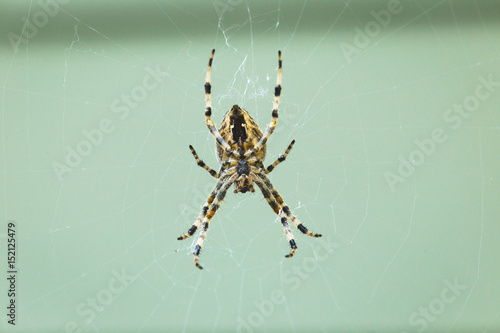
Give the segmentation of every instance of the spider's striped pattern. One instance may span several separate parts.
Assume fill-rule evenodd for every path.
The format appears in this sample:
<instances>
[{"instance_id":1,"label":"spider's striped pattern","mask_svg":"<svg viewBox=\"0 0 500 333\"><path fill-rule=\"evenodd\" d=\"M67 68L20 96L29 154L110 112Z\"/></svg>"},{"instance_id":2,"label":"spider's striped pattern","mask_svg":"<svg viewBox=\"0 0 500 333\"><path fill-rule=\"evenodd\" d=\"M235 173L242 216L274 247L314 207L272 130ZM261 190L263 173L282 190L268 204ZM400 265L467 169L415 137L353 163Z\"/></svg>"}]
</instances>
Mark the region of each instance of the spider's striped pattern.
<instances>
[{"instance_id":1,"label":"spider's striped pattern","mask_svg":"<svg viewBox=\"0 0 500 333\"><path fill-rule=\"evenodd\" d=\"M278 108L281 90L282 64L281 51L278 51L279 63L272 113L272 119L264 133L249 113L235 104L225 115L218 130L211 119L212 110L211 105L211 91L210 74L215 50L212 50L205 81L205 98L206 102L205 115L206 125L216 140L217 156L221 164L219 173L208 166L200 159L192 146L189 147L198 165L206 170L218 181L204 205L200 214L187 233L177 239L182 240L191 236L201 227L193 254L196 267L202 269L199 263L199 255L206 237L210 221L216 213L230 186L234 183L234 193L255 192L253 183L258 186L266 200L273 210L279 216L292 251L285 257L291 257L295 254L297 247L289 225L289 220L304 234L314 237L321 237L321 234L312 233L299 221L286 204L267 176L277 165L284 161L296 141L294 139L283 154L277 160L266 168L262 165L266 154L266 143L274 130L278 119Z\"/></svg>"}]
</instances>

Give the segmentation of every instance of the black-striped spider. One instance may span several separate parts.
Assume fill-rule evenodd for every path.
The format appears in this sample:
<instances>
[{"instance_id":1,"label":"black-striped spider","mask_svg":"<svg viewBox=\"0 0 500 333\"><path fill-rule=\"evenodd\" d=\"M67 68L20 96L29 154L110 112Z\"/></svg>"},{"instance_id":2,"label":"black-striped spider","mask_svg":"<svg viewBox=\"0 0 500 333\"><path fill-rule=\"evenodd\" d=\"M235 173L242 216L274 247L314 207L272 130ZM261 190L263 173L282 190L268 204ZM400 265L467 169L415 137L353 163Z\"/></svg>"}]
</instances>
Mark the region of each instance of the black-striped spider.
<instances>
[{"instance_id":1,"label":"black-striped spider","mask_svg":"<svg viewBox=\"0 0 500 333\"><path fill-rule=\"evenodd\" d=\"M284 257L291 257L295 254L297 246L287 220L290 219L301 232L312 237L321 237L321 234L312 233L296 218L272 184L267 176L278 164L284 161L292 148L295 140L291 142L284 154L279 156L277 160L266 168L262 165L266 154L266 144L276 125L278 117L278 108L281 89L282 66L281 51L278 51L279 63L272 114L272 119L264 134L258 125L248 112L236 105L235 105L225 114L218 131L211 119L211 93L210 74L215 50L212 50L206 75L205 90L206 107L205 116L208 128L216 140L217 156L222 166L218 173L205 164L199 157L191 145L189 147L198 165L206 170L214 177L219 180L204 205L200 214L195 222L184 236L177 237L179 241L191 236L202 225L193 254L196 267L202 269L198 262L198 258L209 226L209 222L215 214L229 187L234 183L234 193L250 191L254 192L254 182L260 188L266 200L277 215L281 217L281 221L291 248L291 252Z\"/></svg>"}]
</instances>

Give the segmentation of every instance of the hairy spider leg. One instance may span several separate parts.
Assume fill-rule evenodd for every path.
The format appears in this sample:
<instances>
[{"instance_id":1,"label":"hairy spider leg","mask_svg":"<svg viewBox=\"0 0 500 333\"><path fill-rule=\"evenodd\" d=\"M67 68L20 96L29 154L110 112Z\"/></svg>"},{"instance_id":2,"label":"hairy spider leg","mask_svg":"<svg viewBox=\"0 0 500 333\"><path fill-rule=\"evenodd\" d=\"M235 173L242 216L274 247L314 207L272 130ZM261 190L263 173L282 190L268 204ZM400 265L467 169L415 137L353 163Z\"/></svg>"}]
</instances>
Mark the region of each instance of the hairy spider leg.
<instances>
[{"instance_id":1,"label":"hairy spider leg","mask_svg":"<svg viewBox=\"0 0 500 333\"><path fill-rule=\"evenodd\" d=\"M213 49L209 61L206 76L204 88L205 88L205 99L206 103L205 114L206 122L207 126L214 137L217 141L224 149L228 154L239 157L239 153L232 150L226 141L222 137L211 119L211 87L210 78L211 70L215 49Z\"/></svg>"},{"instance_id":2,"label":"hairy spider leg","mask_svg":"<svg viewBox=\"0 0 500 333\"><path fill-rule=\"evenodd\" d=\"M278 51L279 63L277 78L275 89L272 114L272 119L267 127L266 131L258 143L255 145L253 149L246 152L245 157L250 156L254 151L258 151L261 147L265 145L273 132L276 126L278 118L278 111L279 101L281 93L282 71L282 62L281 51Z\"/></svg>"},{"instance_id":3,"label":"hairy spider leg","mask_svg":"<svg viewBox=\"0 0 500 333\"><path fill-rule=\"evenodd\" d=\"M297 246L290 228L286 217L282 213L279 205L271 193L269 189L259 177L253 177L253 179L259 188L260 188L263 195L266 200L276 214L281 217L281 222L285 231L286 236L291 248L291 252L284 257L292 257L295 253L297 249Z\"/></svg>"},{"instance_id":4,"label":"hairy spider leg","mask_svg":"<svg viewBox=\"0 0 500 333\"><path fill-rule=\"evenodd\" d=\"M323 235L314 233L308 230L293 214L290 209L283 200L281 196L276 189L272 184L267 176L262 172L257 176L260 177L264 185L268 187L272 195L276 200L281 210L295 225L302 233L312 237L320 237Z\"/></svg>"},{"instance_id":5,"label":"hairy spider leg","mask_svg":"<svg viewBox=\"0 0 500 333\"><path fill-rule=\"evenodd\" d=\"M210 175L217 179L221 177L224 172L227 173L231 174L233 173L228 171L234 169L238 163L238 160L230 159L227 161L222 163L221 167L218 173L203 162L199 157L196 152L194 148L190 145L189 147L197 163L197 165L208 171Z\"/></svg>"},{"instance_id":6,"label":"hairy spider leg","mask_svg":"<svg viewBox=\"0 0 500 333\"><path fill-rule=\"evenodd\" d=\"M268 174L273 171L276 166L285 161L287 157L295 142L295 140L292 140L292 141L286 150L284 154L280 155L273 163L266 168L265 169L265 173ZM246 161L249 163L253 163L258 167L264 169L264 167L262 163L258 158L254 157L251 158Z\"/></svg>"},{"instance_id":7,"label":"hairy spider leg","mask_svg":"<svg viewBox=\"0 0 500 333\"><path fill-rule=\"evenodd\" d=\"M217 179L219 178L219 174L214 170L204 163L198 156L194 148L190 145L189 147L197 163L197 165L208 171L210 175Z\"/></svg>"},{"instance_id":8,"label":"hairy spider leg","mask_svg":"<svg viewBox=\"0 0 500 333\"><path fill-rule=\"evenodd\" d=\"M219 179L219 180L213 189L208 198L205 204L203 205L202 210L196 221L194 222L190 228L187 233L177 238L178 240L182 240L187 238L193 235L199 227L203 218L205 217L210 206L214 200L217 194L220 190L229 177L228 176L224 176Z\"/></svg>"},{"instance_id":9,"label":"hairy spider leg","mask_svg":"<svg viewBox=\"0 0 500 333\"><path fill-rule=\"evenodd\" d=\"M238 175L235 173L223 182L223 185L217 193L206 214L203 218L201 225L202 225L202 229L199 234L193 254L194 256L194 261L197 268L202 269L204 268L199 264L199 255L203 245L211 218L214 216L220 205L220 203L224 198L229 188L232 184Z\"/></svg>"},{"instance_id":10,"label":"hairy spider leg","mask_svg":"<svg viewBox=\"0 0 500 333\"><path fill-rule=\"evenodd\" d=\"M295 142L295 140L292 140L292 141L286 150L284 154L279 156L277 160L266 168L265 173L268 174L278 165L282 162L285 161L288 154L292 148Z\"/></svg>"},{"instance_id":11,"label":"hairy spider leg","mask_svg":"<svg viewBox=\"0 0 500 333\"><path fill-rule=\"evenodd\" d=\"M213 201L220 190L225 181L227 181L231 175L233 175L236 171L236 166L223 170L222 167L219 173L220 178L216 185L210 194L205 204L203 205L202 210L196 221L192 225L188 231L188 232L181 236L176 239L181 240L188 238L193 235L200 226L202 220L206 215L210 205ZM236 165L236 163L233 164ZM227 164L230 165L232 164Z\"/></svg>"}]
</instances>

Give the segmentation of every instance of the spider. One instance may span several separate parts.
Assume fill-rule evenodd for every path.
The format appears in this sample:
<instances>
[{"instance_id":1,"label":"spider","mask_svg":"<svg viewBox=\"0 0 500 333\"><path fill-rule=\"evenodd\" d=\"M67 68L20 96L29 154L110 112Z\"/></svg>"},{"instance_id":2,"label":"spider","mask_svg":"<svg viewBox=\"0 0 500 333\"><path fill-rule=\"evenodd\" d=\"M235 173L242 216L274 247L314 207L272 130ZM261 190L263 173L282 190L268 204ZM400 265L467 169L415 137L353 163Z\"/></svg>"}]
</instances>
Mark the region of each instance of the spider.
<instances>
[{"instance_id":1,"label":"spider","mask_svg":"<svg viewBox=\"0 0 500 333\"><path fill-rule=\"evenodd\" d=\"M209 224L218 209L230 186L234 183L234 193L255 192L254 183L259 187L264 197L273 210L279 216L292 251L284 257L290 258L295 254L297 247L289 225L289 219L304 234L314 237L321 237L321 234L312 233L299 221L286 204L267 176L279 164L284 161L295 143L294 139L287 148L284 154L279 156L277 160L266 168L262 165L266 154L266 144L277 123L278 115L278 108L281 90L282 66L281 51L278 51L279 64L272 113L272 118L264 134L257 123L249 113L237 105L233 105L231 109L224 116L218 130L211 119L212 110L211 105L211 89L210 76L215 50L214 48L209 59L205 82L205 118L207 126L216 141L217 157L221 166L219 172L217 172L205 164L198 156L194 148L190 144L189 148L198 165L209 172L209 174L218 180L203 207L200 214L187 233L177 238L180 241L193 235L200 226L201 227L194 251L194 261L197 268L203 269L199 262L199 255L208 230Z\"/></svg>"}]
</instances>

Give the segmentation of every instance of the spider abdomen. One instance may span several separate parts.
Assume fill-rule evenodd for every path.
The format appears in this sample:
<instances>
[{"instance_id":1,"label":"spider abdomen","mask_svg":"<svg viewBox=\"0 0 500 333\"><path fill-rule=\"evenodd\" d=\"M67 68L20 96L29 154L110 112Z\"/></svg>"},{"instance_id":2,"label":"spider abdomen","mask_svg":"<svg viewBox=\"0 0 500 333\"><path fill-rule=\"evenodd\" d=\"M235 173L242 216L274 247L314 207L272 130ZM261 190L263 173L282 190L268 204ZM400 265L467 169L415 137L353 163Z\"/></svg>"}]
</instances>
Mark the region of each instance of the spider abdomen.
<instances>
[{"instance_id":1,"label":"spider abdomen","mask_svg":"<svg viewBox=\"0 0 500 333\"><path fill-rule=\"evenodd\" d=\"M237 105L233 105L231 109L224 115L219 128L219 132L222 138L228 143L232 150L237 151L242 148L245 151L251 150L259 141L263 135L262 131L257 123L248 112ZM225 161L230 157L226 155L223 147L217 142L216 144L218 161ZM266 152L266 148L264 144L257 154L259 159L264 160Z\"/></svg>"}]
</instances>

